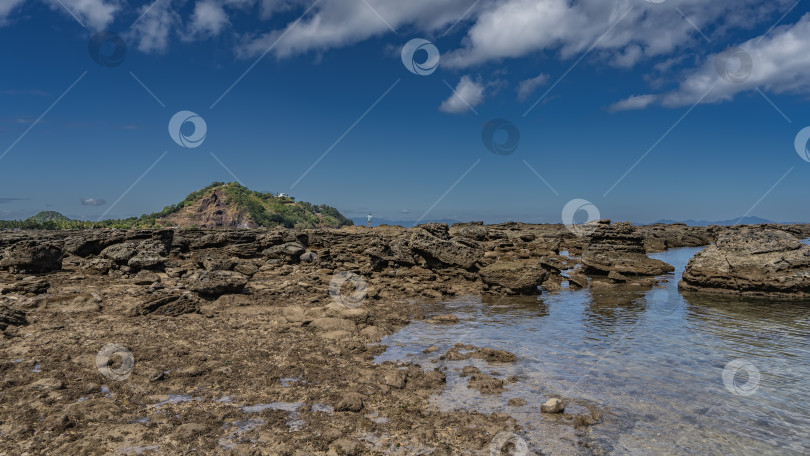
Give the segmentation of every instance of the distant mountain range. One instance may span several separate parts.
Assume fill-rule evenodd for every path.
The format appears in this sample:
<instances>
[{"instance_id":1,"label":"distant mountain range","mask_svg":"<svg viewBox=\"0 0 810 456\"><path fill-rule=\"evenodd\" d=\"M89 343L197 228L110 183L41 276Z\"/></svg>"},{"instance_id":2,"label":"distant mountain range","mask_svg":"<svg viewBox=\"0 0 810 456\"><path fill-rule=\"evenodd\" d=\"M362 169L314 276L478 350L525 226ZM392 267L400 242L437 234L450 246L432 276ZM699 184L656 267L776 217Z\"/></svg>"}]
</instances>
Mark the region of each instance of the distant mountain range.
<instances>
[{"instance_id":1,"label":"distant mountain range","mask_svg":"<svg viewBox=\"0 0 810 456\"><path fill-rule=\"evenodd\" d=\"M392 220L373 217L371 223L372 227L383 225L391 225L396 226L411 227L415 225L417 221L415 220ZM419 224L430 223L446 223L450 225L461 222L451 219L426 219L419 221ZM363 226L367 226L367 219L366 215L361 217L357 217L351 218L355 225Z\"/></svg>"},{"instance_id":2,"label":"distant mountain range","mask_svg":"<svg viewBox=\"0 0 810 456\"><path fill-rule=\"evenodd\" d=\"M661 220L651 223L633 223L637 225L668 224L682 223L691 226L708 226L713 225L728 226L737 224L748 225L767 224L780 223L757 217L750 216L739 219L734 219L717 221L695 220ZM372 226L387 225L397 225L407 227L415 226L416 220L409 221L407 220L393 220L378 218L372 218ZM420 224L425 223L446 223L451 225L457 223L463 223L453 219L426 219L419 222ZM353 217L352 219L355 225L367 226L367 217Z\"/></svg>"},{"instance_id":3,"label":"distant mountain range","mask_svg":"<svg viewBox=\"0 0 810 456\"><path fill-rule=\"evenodd\" d=\"M681 221L673 220L660 220L651 224L666 224L683 223L690 226L707 226L714 225L725 226L738 224L745 225L771 224L776 223L780 223L757 217L750 216L748 217L744 217L740 219L734 219L718 221L692 220L685 220Z\"/></svg>"}]
</instances>

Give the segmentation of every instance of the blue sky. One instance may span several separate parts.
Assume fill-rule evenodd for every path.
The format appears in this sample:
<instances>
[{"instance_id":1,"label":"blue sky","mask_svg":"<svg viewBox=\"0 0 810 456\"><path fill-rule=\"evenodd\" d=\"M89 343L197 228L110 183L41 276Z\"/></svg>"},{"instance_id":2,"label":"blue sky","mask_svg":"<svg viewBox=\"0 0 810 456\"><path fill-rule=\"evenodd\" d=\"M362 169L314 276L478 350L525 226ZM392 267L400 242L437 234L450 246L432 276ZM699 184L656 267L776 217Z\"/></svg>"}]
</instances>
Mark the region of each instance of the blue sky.
<instances>
[{"instance_id":1,"label":"blue sky","mask_svg":"<svg viewBox=\"0 0 810 456\"><path fill-rule=\"evenodd\" d=\"M219 0L136 2L106 0L0 1L0 155L0 218L23 218L42 210L55 210L76 218L123 217L155 211L214 181L238 181L255 190L288 193L298 199L333 205L350 217L371 213L392 220L441 219L559 223L565 203L578 197L592 202L604 218L648 222L660 219L733 219L746 213L777 221L809 221L807 192L810 164L798 155L793 140L810 122L810 3L794 1L622 0L410 0ZM433 43L442 57L434 73L415 75L402 64L401 47L416 37ZM199 147L186 148L174 142L168 131L169 120L179 111L191 111L204 119L208 132ZM520 131L519 145L513 154L498 155L485 148L481 132L492 119L505 119ZM123 62L112 68L92 60L87 44L102 29L118 35L127 46ZM495 143L507 139L504 130L496 132ZM187 123L181 131L188 136L194 129ZM107 43L100 53L108 55L113 44Z\"/></svg>"}]
</instances>

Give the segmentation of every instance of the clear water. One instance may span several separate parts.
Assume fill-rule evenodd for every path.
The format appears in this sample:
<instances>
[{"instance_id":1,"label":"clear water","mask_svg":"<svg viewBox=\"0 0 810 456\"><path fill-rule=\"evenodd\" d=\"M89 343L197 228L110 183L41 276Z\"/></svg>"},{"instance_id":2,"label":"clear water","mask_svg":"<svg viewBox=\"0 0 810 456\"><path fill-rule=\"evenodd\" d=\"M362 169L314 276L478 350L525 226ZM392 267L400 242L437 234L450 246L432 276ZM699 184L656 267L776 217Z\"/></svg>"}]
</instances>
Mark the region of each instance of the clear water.
<instances>
[{"instance_id":1,"label":"clear water","mask_svg":"<svg viewBox=\"0 0 810 456\"><path fill-rule=\"evenodd\" d=\"M535 298L467 298L428 307L428 313L454 313L462 320L457 325L432 325L418 321L382 341L390 348L376 360L413 361L427 368L447 368L448 384L444 392L431 400L442 410L507 411L525 428L521 435L528 443L531 454L565 454L554 444L571 435L549 432L548 424L560 418L540 415L538 406L551 396L563 397L569 405L566 411L578 413L593 405L604 411L602 423L590 429L588 439L604 453L638 455L810 455L810 300L781 301L678 293L677 283L687 262L701 248L685 248L652 255L677 267L661 287L649 289L628 288L608 291L568 290ZM437 357L458 342L508 350L519 356L519 362L509 365L488 365L480 361L441 362ZM472 363L487 372L496 371L501 378L516 374L520 380L501 395L484 396L466 387L466 380L457 376L459 368ZM524 407L507 407L506 401L515 396L529 401ZM423 349L435 345L440 351L423 355Z\"/></svg>"}]
</instances>

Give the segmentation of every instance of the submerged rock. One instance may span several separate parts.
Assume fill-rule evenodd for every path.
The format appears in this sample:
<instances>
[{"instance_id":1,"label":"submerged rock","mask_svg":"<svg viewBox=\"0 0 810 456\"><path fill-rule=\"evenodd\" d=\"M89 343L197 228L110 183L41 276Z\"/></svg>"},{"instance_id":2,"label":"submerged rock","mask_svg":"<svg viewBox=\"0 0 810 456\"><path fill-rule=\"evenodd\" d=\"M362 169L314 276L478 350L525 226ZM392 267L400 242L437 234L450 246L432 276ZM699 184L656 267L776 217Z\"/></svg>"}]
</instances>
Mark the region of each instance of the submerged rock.
<instances>
[{"instance_id":1,"label":"submerged rock","mask_svg":"<svg viewBox=\"0 0 810 456\"><path fill-rule=\"evenodd\" d=\"M784 231L765 229L742 228L734 231L730 230L720 234L715 244L696 254L688 263L679 286L680 290L733 294L801 297L810 296L810 247L802 243L799 239Z\"/></svg>"}]
</instances>

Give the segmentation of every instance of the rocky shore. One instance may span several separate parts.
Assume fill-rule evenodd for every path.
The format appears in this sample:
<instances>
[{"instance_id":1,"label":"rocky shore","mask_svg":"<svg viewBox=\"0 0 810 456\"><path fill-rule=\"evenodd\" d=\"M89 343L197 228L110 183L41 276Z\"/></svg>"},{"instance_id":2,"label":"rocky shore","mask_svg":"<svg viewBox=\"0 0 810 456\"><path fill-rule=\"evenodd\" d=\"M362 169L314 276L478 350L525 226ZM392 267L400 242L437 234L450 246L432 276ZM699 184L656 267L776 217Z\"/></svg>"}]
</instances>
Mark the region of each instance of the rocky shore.
<instances>
[{"instance_id":1,"label":"rocky shore","mask_svg":"<svg viewBox=\"0 0 810 456\"><path fill-rule=\"evenodd\" d=\"M460 296L556 293L565 288L651 287L673 267L645 255L668 248L716 244L697 255L684 276L683 289L736 287L755 263L733 262L723 270L716 252L737 252L741 256L763 241L767 249L755 253L774 265L767 276L745 289L752 291L778 283L779 293L807 292L807 248L792 241L810 235L808 226L759 227L755 229L661 225L640 227L601 220L590 227L588 236L577 236L561 225L499 224L428 224L409 229L398 227L323 229L34 231L0 232L0 348L0 454L253 454L282 455L407 454L487 454L497 434L520 431L507 413L488 415L472 412L441 412L430 406L427 398L442 391L447 375L464 375L481 394L497 394L518 378L500 379L484 372L450 372L440 360L469 356L494 364L515 361L514 355L486 347L460 346L436 355L435 366L372 362L385 349L379 341L415 319L435 324L455 324L453 315L425 315L420 302ZM571 443L568 454L590 454L598 451L587 446L589 426L598 425L600 412L572 416L550 398L544 412L560 412L559 427L572 430L579 440ZM789 271L792 278L781 282L782 271ZM547 416L536 403L539 420Z\"/></svg>"},{"instance_id":2,"label":"rocky shore","mask_svg":"<svg viewBox=\"0 0 810 456\"><path fill-rule=\"evenodd\" d=\"M695 255L690 261L679 284L680 290L728 294L733 294L790 298L805 298L810 295L810 246L801 242L799 238L789 232L770 229L759 229L745 228L737 231L722 233L713 245Z\"/></svg>"}]
</instances>

